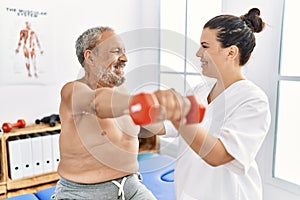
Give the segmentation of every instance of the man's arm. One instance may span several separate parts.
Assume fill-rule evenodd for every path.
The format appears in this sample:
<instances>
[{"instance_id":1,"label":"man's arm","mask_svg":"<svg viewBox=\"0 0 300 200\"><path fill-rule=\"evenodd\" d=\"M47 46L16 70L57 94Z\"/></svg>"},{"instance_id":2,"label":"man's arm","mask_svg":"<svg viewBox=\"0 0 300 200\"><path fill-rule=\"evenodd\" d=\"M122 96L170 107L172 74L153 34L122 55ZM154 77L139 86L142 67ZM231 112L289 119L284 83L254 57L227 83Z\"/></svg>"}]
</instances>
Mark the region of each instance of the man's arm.
<instances>
[{"instance_id":1,"label":"man's arm","mask_svg":"<svg viewBox=\"0 0 300 200\"><path fill-rule=\"evenodd\" d=\"M130 96L116 91L110 88L104 88L93 90L83 83L76 81L77 82L72 82L65 85L62 90L61 93L62 102L66 103L72 110L73 114L84 114L82 113L90 114L94 114L101 118L109 118L118 117L124 115L129 104Z\"/></svg>"}]
</instances>

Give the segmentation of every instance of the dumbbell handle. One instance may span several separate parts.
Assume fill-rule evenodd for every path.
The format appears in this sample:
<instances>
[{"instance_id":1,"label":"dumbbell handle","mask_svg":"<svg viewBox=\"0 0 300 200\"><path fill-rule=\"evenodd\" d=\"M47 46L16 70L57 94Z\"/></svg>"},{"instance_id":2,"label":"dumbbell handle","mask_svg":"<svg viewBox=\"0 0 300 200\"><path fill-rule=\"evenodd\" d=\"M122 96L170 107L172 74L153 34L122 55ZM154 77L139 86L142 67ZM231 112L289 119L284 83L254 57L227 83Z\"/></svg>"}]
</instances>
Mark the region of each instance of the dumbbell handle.
<instances>
[{"instance_id":1,"label":"dumbbell handle","mask_svg":"<svg viewBox=\"0 0 300 200\"><path fill-rule=\"evenodd\" d=\"M2 128L5 133L10 132L12 128L16 127L23 128L27 125L26 124L25 120L21 119L20 118L17 122L12 124L7 122L5 123L3 123Z\"/></svg>"},{"instance_id":2,"label":"dumbbell handle","mask_svg":"<svg viewBox=\"0 0 300 200\"><path fill-rule=\"evenodd\" d=\"M135 124L140 125L146 125L155 122L158 116L160 111L159 108L159 103L155 95L150 93L139 93L141 94L134 95L132 99L131 100L129 108L129 113L131 117ZM191 107L189 112L186 117L187 121L187 124L191 124L198 123L202 122L205 112L206 108L203 104L198 103L194 96L187 96L187 97L191 103Z\"/></svg>"}]
</instances>

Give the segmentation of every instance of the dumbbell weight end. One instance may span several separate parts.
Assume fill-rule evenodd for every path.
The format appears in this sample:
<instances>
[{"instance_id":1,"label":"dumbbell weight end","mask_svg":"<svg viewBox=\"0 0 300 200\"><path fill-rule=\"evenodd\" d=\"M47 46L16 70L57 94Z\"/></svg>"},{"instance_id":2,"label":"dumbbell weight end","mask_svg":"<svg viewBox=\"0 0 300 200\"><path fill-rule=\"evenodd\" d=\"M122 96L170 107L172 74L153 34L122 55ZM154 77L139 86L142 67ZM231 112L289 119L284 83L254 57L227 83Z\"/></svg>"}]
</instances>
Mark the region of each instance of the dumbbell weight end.
<instances>
[{"instance_id":1,"label":"dumbbell weight end","mask_svg":"<svg viewBox=\"0 0 300 200\"><path fill-rule=\"evenodd\" d=\"M186 121L187 119L187 124L201 123L203 119L205 114L206 108L204 105L199 103L194 96L187 96L191 104L191 108L188 114L187 113Z\"/></svg>"},{"instance_id":2,"label":"dumbbell weight end","mask_svg":"<svg viewBox=\"0 0 300 200\"><path fill-rule=\"evenodd\" d=\"M132 96L131 101L130 99L129 113L134 123L138 125L145 125L150 124L155 122L158 116L160 111L159 108L159 103L155 95L150 93L142 93Z\"/></svg>"}]
</instances>

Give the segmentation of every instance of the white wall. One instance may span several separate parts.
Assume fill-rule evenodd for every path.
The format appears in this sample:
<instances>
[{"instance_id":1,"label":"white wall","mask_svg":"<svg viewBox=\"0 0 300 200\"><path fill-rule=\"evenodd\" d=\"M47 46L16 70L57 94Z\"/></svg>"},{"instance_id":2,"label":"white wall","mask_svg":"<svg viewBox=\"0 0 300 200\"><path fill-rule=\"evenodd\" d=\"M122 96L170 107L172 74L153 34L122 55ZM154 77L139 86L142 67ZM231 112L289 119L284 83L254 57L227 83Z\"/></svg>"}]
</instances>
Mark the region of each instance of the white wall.
<instances>
[{"instance_id":1,"label":"white wall","mask_svg":"<svg viewBox=\"0 0 300 200\"><path fill-rule=\"evenodd\" d=\"M126 72L129 78L126 84L130 91L135 90L142 82L157 82L158 72L153 67L148 70L136 70L137 67L147 65L150 63L158 63L158 55L157 50L149 52L143 50L141 42L146 38L142 38L140 34L144 28L155 28L159 27L159 0L112 0L108 1L104 0L78 0L72 1L66 0L56 1L52 1L26 0L22 1L14 0L0 0L0 13L4 14L6 7L13 8L13 7L34 10L47 10L51 26L47 27L49 34L47 39L46 35L41 41L42 45L47 42L53 47L51 52L47 53L52 55L51 66L55 69L53 74L48 78L54 81L41 84L37 84L33 81L19 84L12 84L1 83L6 79L4 69L8 69L12 63L6 59L8 49L1 45L0 47L0 93L1 97L0 110L0 124L7 121L14 122L19 118L23 118L29 123L34 123L35 119L58 112L60 97L60 90L63 84L74 79L78 78L82 69L77 60L75 52L75 41L80 34L88 28L96 26L110 26L122 37L127 47L129 61L126 68ZM9 29L8 20L2 15L0 19L1 30L0 35L0 44L4 44L8 43L8 35L4 32ZM152 40L153 45L158 45L158 40ZM26 77L25 66L21 66L23 70ZM17 41L13 41L13 46L17 46ZM152 35L152 39L158 36ZM132 77L135 77L135 81L132 81ZM48 42L50 38L52 42ZM147 57L143 54L147 53Z\"/></svg>"}]
</instances>

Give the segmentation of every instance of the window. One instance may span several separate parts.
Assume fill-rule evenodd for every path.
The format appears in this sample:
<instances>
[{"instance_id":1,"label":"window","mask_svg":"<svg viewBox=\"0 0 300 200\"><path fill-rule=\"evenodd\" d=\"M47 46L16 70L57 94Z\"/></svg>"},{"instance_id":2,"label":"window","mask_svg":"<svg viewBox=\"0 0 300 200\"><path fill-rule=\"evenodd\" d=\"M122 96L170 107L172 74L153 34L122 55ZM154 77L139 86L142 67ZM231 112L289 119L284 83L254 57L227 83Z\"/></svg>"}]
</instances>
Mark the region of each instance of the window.
<instances>
[{"instance_id":1,"label":"window","mask_svg":"<svg viewBox=\"0 0 300 200\"><path fill-rule=\"evenodd\" d=\"M200 64L200 59L196 57L196 53L199 47L200 37L205 22L216 15L221 14L221 0L212 0L208 2L203 0L183 0L179 1L169 0L163 0L161 3L160 29L161 27L160 42L160 75L159 79L160 85L160 89L165 89L174 88L183 95L185 94L188 89L204 81L204 77L201 75ZM160 137L160 151L171 156L176 156L177 145L178 143L178 138L166 138Z\"/></svg>"},{"instance_id":2,"label":"window","mask_svg":"<svg viewBox=\"0 0 300 200\"><path fill-rule=\"evenodd\" d=\"M202 29L206 21L207 21L212 17L221 13L222 0L214 0L209 2L202 0L184 0L180 1L164 0L161 3L161 22L160 26L161 30L160 41L160 88L163 89L174 88L182 94L184 94L190 88L204 81L200 68L200 59L196 57L196 53L199 47L199 42Z\"/></svg>"},{"instance_id":3,"label":"window","mask_svg":"<svg viewBox=\"0 0 300 200\"><path fill-rule=\"evenodd\" d=\"M299 118L298 114L300 111L300 64L299 64L297 47L299 47L300 43L298 39L297 27L298 21L294 16L298 11L299 6L295 1L289 0L285 0L281 45L280 68L278 75L278 83L277 123L276 131L275 154L273 169L273 176L282 180L284 180L297 185L300 185L300 157L298 153L300 150L300 144L299 146L300 137Z\"/></svg>"}]
</instances>

